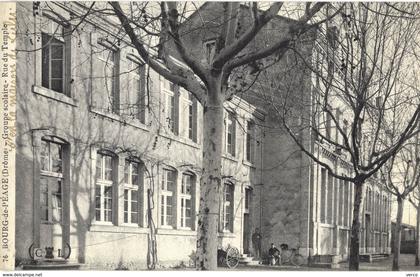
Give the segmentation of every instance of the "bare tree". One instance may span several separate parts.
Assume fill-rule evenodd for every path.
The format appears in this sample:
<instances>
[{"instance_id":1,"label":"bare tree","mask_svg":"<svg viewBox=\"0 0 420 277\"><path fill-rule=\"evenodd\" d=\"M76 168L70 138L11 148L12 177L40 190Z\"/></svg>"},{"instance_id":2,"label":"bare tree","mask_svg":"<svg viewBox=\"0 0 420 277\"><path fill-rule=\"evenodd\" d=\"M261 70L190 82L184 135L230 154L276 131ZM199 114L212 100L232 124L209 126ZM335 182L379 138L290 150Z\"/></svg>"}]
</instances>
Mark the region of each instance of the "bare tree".
<instances>
[{"instance_id":1,"label":"bare tree","mask_svg":"<svg viewBox=\"0 0 420 277\"><path fill-rule=\"evenodd\" d=\"M196 264L198 269L215 269L217 265L216 257L217 249L217 238L220 196L223 186L221 179L221 170L223 123L223 103L238 92L229 85L229 78L236 70L241 69L247 77L256 61L260 61L276 54L279 60L287 49L287 45L301 34L318 25L322 20L314 23L308 24L320 11L325 3L306 3L297 20L286 20L284 28L276 32L276 39L269 44L259 48L250 50L244 56L244 50L250 45L269 22L275 18L285 4L281 2L276 2L263 11L259 10L256 2L251 3L251 7L245 7L237 3L232 2L214 3L216 17L209 19L204 18L201 23L196 26L191 26L192 22L188 20L187 15L194 4L167 2L160 3L160 9L151 14L145 7L141 7L136 4L125 6L121 5L117 2L109 2L122 27L141 57L152 69L165 78L191 92L204 108L203 165L200 183L200 202L197 233L197 260ZM214 32L215 42L211 50L211 57L203 60L203 55L195 55L196 45L189 45L184 36L185 26L198 29ZM158 42L154 47L145 43L144 37L154 36ZM174 52L179 57L184 65L175 62L169 55ZM244 16L250 20L243 22ZM198 8L199 17L202 16Z\"/></svg>"},{"instance_id":2,"label":"bare tree","mask_svg":"<svg viewBox=\"0 0 420 277\"><path fill-rule=\"evenodd\" d=\"M352 182L355 188L349 264L350 270L359 270L360 227L362 212L363 189L365 182L398 153L405 143L419 132L420 112L419 91L416 77L418 70L418 61L413 57L418 50L418 21L415 16L419 10L419 5L415 3L394 4L374 3L346 3L340 12L341 17L336 17L324 27L320 28L312 59L300 51L296 44L290 47L300 59L296 62L311 70L314 76L312 94L303 96L297 93L295 87L299 80L285 81L268 74L265 82L272 85L265 88L269 95L266 99L272 99L281 92L282 96L279 101L270 101L282 124L284 130L304 153L317 163L327 169L332 176L341 180ZM339 172L315 154L314 149L327 149L332 155L350 166L352 173L349 177ZM333 5L329 5L330 13L337 9Z\"/></svg>"},{"instance_id":3,"label":"bare tree","mask_svg":"<svg viewBox=\"0 0 420 277\"><path fill-rule=\"evenodd\" d=\"M417 213L416 216L416 230L415 239L416 243L415 248L415 255L416 253L415 260L415 265L418 266L420 265L420 229L419 231L420 225L420 181L418 180L417 179L417 183L412 185L415 185L415 187L412 191L408 196L408 199L411 204L415 207ZM420 142L419 142L418 138L416 138L416 142L417 146L414 151L417 151L417 155L415 157L414 163L410 163L412 169L413 168L417 168L420 166L418 149L419 147ZM414 181L413 171L410 172L411 177L407 177ZM419 171L419 169L416 170Z\"/></svg>"},{"instance_id":4,"label":"bare tree","mask_svg":"<svg viewBox=\"0 0 420 277\"><path fill-rule=\"evenodd\" d=\"M385 186L388 191L396 197L398 206L397 207L397 214L394 239L393 244L393 270L399 270L399 260L401 241L401 227L404 205L406 198L420 185L420 143L418 135L409 143L405 144L401 150L396 155L392 157L386 165L381 168L381 174L385 182Z\"/></svg>"}]
</instances>

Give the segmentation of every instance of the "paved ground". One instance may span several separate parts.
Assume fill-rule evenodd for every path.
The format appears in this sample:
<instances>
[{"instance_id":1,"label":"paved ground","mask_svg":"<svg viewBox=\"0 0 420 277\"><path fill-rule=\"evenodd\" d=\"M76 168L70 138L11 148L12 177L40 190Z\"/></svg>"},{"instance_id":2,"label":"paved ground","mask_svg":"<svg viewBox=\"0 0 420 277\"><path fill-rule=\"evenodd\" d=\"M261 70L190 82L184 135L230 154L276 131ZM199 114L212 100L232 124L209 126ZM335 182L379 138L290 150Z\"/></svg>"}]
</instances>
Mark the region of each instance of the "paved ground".
<instances>
[{"instance_id":1,"label":"paved ground","mask_svg":"<svg viewBox=\"0 0 420 277\"><path fill-rule=\"evenodd\" d=\"M280 266L269 266L263 265L249 266L245 266L239 265L235 270L243 271L256 270L271 270L294 271L323 271L327 270L332 271L348 271L348 263L341 263L339 269L330 269L314 268L305 266L301 267L296 267L288 265ZM360 270L365 271L392 271L392 255L389 258L371 263L360 263ZM409 254L401 254L400 259L400 271L420 271L420 267L414 266L415 255ZM221 268L221 270L229 270L225 268Z\"/></svg>"}]
</instances>

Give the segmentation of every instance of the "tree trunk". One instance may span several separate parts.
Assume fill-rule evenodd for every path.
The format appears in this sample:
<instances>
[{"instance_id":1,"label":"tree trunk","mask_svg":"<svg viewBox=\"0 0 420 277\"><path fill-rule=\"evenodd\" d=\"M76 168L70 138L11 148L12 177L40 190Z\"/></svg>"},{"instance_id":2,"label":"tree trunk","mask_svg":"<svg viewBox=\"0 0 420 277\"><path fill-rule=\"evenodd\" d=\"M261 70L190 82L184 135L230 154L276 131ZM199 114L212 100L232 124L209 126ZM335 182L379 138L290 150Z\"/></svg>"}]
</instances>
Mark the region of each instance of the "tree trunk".
<instances>
[{"instance_id":1,"label":"tree trunk","mask_svg":"<svg viewBox=\"0 0 420 277\"><path fill-rule=\"evenodd\" d=\"M415 266L419 266L420 265L420 261L419 257L420 253L420 200L417 204L417 212L416 229L416 240L415 238L416 244L416 253L415 262Z\"/></svg>"},{"instance_id":2,"label":"tree trunk","mask_svg":"<svg viewBox=\"0 0 420 277\"><path fill-rule=\"evenodd\" d=\"M349 266L349 270L355 271L359 271L359 257L360 235L360 228L361 216L362 210L360 206L362 202L364 180L357 180L357 177L354 183L355 188L355 192L353 210L353 217L351 233L350 249Z\"/></svg>"},{"instance_id":3,"label":"tree trunk","mask_svg":"<svg viewBox=\"0 0 420 277\"><path fill-rule=\"evenodd\" d=\"M221 173L221 161L223 130L223 99L220 90L220 86L217 86L217 81L209 85L208 101L204 107L203 130L203 170L200 182L200 205L198 218L196 268L199 270L213 270L217 269L218 224L219 222L219 197L222 190Z\"/></svg>"},{"instance_id":4,"label":"tree trunk","mask_svg":"<svg viewBox=\"0 0 420 277\"><path fill-rule=\"evenodd\" d=\"M404 199L400 197L397 197L397 201L398 205L396 223L395 228L395 232L393 246L393 255L394 253L393 259L393 263L392 270L394 271L398 271L399 269L399 258L400 254L401 234L401 226L403 211Z\"/></svg>"}]
</instances>

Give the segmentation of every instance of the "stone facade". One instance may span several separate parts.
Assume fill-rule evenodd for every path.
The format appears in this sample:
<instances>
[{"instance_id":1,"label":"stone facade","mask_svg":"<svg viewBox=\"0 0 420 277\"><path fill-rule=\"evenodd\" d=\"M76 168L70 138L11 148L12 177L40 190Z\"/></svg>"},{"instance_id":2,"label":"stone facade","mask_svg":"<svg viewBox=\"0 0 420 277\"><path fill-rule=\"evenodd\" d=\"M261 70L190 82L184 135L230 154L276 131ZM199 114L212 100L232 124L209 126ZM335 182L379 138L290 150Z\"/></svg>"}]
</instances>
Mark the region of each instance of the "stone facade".
<instances>
[{"instance_id":1,"label":"stone facade","mask_svg":"<svg viewBox=\"0 0 420 277\"><path fill-rule=\"evenodd\" d=\"M69 31L69 26L59 26L57 14L45 12L34 15L33 3L17 3L18 28L17 89L19 102L18 110L16 213L16 254L17 264L30 261L29 248L55 247L54 255L57 259L58 251L67 252L67 243L72 248L70 260L111 269L121 264L133 268L145 268L148 246L149 222L147 218L148 189L154 193L150 200L152 220L156 228L158 262L162 265L188 264L195 249L196 239L195 227L199 201L199 182L202 153L202 107L184 91L172 86L155 72L147 68L126 41L116 42L112 35L116 27L111 22L94 19L85 23L82 31L64 37L57 48L48 48L52 51L64 50L64 76L63 87L52 89L52 75L49 84L44 83L45 60L54 61L54 57L43 51L45 38L42 34L60 34L61 27ZM242 252L249 252L253 208L251 198L253 186L260 181L259 168L262 145L259 124L264 118L264 113L241 99L235 98L226 105L226 111L235 111L235 119L230 128L231 135L230 148L233 152L224 154L223 173L232 188L224 214L219 224L227 225L219 234L220 246L235 245ZM137 99L149 105L139 117L131 108L140 104L129 99L136 88L136 82L147 88L146 99ZM52 3L53 10L65 18L70 18L70 12L81 13L80 4ZM251 145L252 161L245 156L247 127L248 122L253 122ZM141 168L136 173L126 164L132 162ZM191 177L191 188L184 187L186 174ZM171 181L162 173L171 170ZM114 73L106 75L110 63ZM134 212L128 220L129 204ZM132 63L142 70L137 75ZM136 196L127 197L134 189ZM171 198L161 201L169 193ZM138 176L134 185L134 173Z\"/></svg>"},{"instance_id":2,"label":"stone facade","mask_svg":"<svg viewBox=\"0 0 420 277\"><path fill-rule=\"evenodd\" d=\"M71 13L82 15L84 10L79 3L51 3L57 13L34 13L33 3L19 2L17 6L18 28L17 82L18 108L16 215L16 256L18 263L30 260L28 248L51 246L62 249L68 244L72 249L70 260L111 269L123 264L133 268L145 268L148 247L149 224L153 222L156 227L157 251L159 264L189 263L195 248L196 236L195 227L198 208L202 131L202 108L187 92L172 85L145 65L128 42L115 37L117 25L113 21L97 18L87 20L81 29L55 43L63 46L63 79L58 93L51 80L55 80L45 69L47 61L60 60L43 51L46 37L41 35L71 30L71 26L55 24L64 21L56 15L69 19ZM243 253L252 253L251 234L256 227L261 228L263 253L273 241L277 245L287 243L291 247L298 247L304 256L336 256L347 259L353 190L350 184L332 178L299 149L281 127L275 114L259 97L262 92L254 90L226 103L226 135L222 170L233 190L226 194L220 221L225 230L219 233L220 246L234 245ZM373 181L367 188L369 203L365 205L361 253L389 253L389 199ZM304 144L339 173L350 174L349 164L330 147L313 139L312 134L303 132L299 135ZM298 78L291 84L301 102L310 101L314 90L311 73L307 70L287 72ZM201 9L199 20L197 12L190 17L193 23L220 11L220 4L206 4ZM187 40L192 45L200 45L211 37L203 31L200 37L192 32ZM247 154L248 123L252 123L251 146ZM280 74L282 66L289 66L286 60L274 68L272 74ZM282 27L285 20L279 16L270 27ZM302 46L310 59L313 43ZM205 55L204 48L196 47L193 55ZM310 105L298 111L304 116L310 113ZM61 215L61 225L53 219L57 210ZM151 207L152 221L147 218L148 202ZM139 170L135 175L132 170L134 164L139 164ZM185 193L187 178L192 186ZM59 147L59 158L51 151ZM235 113L234 121L229 119L230 112ZM136 205L138 209L130 215Z\"/></svg>"}]
</instances>

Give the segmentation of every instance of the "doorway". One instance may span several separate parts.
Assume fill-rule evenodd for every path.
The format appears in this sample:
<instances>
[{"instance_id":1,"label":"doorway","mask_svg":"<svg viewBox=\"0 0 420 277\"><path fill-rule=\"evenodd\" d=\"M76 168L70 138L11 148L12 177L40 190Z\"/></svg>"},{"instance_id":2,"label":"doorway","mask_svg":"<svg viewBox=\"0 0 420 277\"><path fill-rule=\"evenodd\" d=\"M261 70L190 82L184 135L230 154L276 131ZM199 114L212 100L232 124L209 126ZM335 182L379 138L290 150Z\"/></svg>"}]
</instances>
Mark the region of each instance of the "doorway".
<instances>
[{"instance_id":1,"label":"doorway","mask_svg":"<svg viewBox=\"0 0 420 277\"><path fill-rule=\"evenodd\" d=\"M250 237L250 225L249 214L244 214L244 224L243 241L243 253L245 254L249 254L250 252L250 245L249 241Z\"/></svg>"},{"instance_id":2,"label":"doorway","mask_svg":"<svg viewBox=\"0 0 420 277\"><path fill-rule=\"evenodd\" d=\"M369 253L370 243L371 245L370 238L370 229L371 227L370 216L371 215L367 214L365 216L365 253Z\"/></svg>"},{"instance_id":3,"label":"doorway","mask_svg":"<svg viewBox=\"0 0 420 277\"><path fill-rule=\"evenodd\" d=\"M250 187L245 189L244 217L243 236L243 253L245 254L249 254L250 252L250 248L251 228L250 216L251 198L251 191Z\"/></svg>"}]
</instances>

